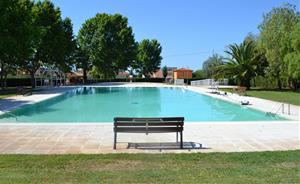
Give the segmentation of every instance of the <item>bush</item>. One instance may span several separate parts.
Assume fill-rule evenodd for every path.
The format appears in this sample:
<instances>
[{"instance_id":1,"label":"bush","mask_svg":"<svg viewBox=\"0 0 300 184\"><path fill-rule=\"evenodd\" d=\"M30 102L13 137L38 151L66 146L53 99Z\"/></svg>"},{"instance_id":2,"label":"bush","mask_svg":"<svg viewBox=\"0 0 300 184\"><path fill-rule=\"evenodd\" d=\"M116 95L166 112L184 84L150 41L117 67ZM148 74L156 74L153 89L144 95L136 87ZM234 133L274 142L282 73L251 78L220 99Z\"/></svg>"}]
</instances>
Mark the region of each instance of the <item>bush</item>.
<instances>
[{"instance_id":1,"label":"bush","mask_svg":"<svg viewBox=\"0 0 300 184\"><path fill-rule=\"evenodd\" d=\"M9 87L24 86L31 86L31 79L29 78L8 78L6 82L8 88Z\"/></svg>"},{"instance_id":2,"label":"bush","mask_svg":"<svg viewBox=\"0 0 300 184\"><path fill-rule=\"evenodd\" d=\"M138 78L134 79L134 82L150 82L161 83L165 81L165 79L163 78Z\"/></svg>"},{"instance_id":3,"label":"bush","mask_svg":"<svg viewBox=\"0 0 300 184\"><path fill-rule=\"evenodd\" d=\"M131 80L125 78L123 79L100 79L90 80L87 82L91 83L95 83L110 82L128 82ZM135 78L134 77L133 82L150 82L161 83L165 81L165 79L163 78Z\"/></svg>"}]
</instances>

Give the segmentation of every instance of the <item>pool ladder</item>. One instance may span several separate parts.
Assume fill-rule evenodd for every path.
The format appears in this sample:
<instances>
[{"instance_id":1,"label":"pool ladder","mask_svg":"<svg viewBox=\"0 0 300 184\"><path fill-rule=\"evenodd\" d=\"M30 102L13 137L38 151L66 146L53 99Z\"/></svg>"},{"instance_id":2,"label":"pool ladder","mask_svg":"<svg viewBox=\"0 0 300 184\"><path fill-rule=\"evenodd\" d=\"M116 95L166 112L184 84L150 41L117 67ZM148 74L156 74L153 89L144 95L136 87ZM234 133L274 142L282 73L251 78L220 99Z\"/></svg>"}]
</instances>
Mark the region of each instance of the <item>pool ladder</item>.
<instances>
[{"instance_id":1,"label":"pool ladder","mask_svg":"<svg viewBox=\"0 0 300 184\"><path fill-rule=\"evenodd\" d=\"M281 109L281 113L284 114L285 112L285 103L279 103L275 104L275 105L270 112L267 112L268 115L274 115L279 114L279 113ZM290 104L287 104L288 111L287 112L289 116L290 114Z\"/></svg>"},{"instance_id":2,"label":"pool ladder","mask_svg":"<svg viewBox=\"0 0 300 184\"><path fill-rule=\"evenodd\" d=\"M15 118L16 121L18 121L18 119L16 115L10 112L6 112L5 114L7 114Z\"/></svg>"}]
</instances>

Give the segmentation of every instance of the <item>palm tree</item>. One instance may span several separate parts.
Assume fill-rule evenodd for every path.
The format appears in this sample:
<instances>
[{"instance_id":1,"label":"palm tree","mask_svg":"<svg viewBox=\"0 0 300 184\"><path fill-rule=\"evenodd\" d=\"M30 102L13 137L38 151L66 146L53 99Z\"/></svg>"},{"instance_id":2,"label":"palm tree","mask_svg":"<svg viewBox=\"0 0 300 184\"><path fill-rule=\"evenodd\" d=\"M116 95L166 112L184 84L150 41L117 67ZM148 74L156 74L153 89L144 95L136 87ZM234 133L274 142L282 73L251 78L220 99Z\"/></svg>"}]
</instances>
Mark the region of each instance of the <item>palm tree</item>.
<instances>
[{"instance_id":1,"label":"palm tree","mask_svg":"<svg viewBox=\"0 0 300 184\"><path fill-rule=\"evenodd\" d=\"M225 51L230 57L231 58L226 58L227 61L222 65L217 67L217 72L216 76L217 78L224 77L228 77L236 79L241 83L239 84L248 88L246 89L250 89L250 83L251 79L258 75L257 71L258 67L257 63L255 60L255 47L252 41L247 41L249 42L244 42L240 44L241 45L235 44L229 45L229 50Z\"/></svg>"}]
</instances>

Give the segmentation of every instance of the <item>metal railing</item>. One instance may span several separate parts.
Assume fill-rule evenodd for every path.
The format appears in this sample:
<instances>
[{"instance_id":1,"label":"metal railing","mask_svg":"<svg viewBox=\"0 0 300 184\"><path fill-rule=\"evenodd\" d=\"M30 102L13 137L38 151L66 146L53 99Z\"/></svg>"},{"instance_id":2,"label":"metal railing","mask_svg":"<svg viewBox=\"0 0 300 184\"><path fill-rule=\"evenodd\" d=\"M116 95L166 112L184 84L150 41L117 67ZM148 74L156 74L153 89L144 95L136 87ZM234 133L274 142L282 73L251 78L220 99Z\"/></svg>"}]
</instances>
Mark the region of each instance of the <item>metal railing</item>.
<instances>
[{"instance_id":1,"label":"metal railing","mask_svg":"<svg viewBox=\"0 0 300 184\"><path fill-rule=\"evenodd\" d=\"M204 86L219 85L228 85L228 79L217 80L217 81L213 79L202 79L204 80L199 80L191 81L191 85L194 86Z\"/></svg>"},{"instance_id":2,"label":"metal railing","mask_svg":"<svg viewBox=\"0 0 300 184\"><path fill-rule=\"evenodd\" d=\"M16 121L18 121L18 117L14 114L10 112L5 112L5 114L7 114L15 118Z\"/></svg>"},{"instance_id":3,"label":"metal railing","mask_svg":"<svg viewBox=\"0 0 300 184\"><path fill-rule=\"evenodd\" d=\"M268 114L272 114L275 115L280 114L279 112L281 111L281 114L285 114L286 112L289 116L291 114L290 111L290 104L280 103L279 103L275 104L275 105L269 113L268 111ZM287 113L286 111L286 104L287 106Z\"/></svg>"}]
</instances>

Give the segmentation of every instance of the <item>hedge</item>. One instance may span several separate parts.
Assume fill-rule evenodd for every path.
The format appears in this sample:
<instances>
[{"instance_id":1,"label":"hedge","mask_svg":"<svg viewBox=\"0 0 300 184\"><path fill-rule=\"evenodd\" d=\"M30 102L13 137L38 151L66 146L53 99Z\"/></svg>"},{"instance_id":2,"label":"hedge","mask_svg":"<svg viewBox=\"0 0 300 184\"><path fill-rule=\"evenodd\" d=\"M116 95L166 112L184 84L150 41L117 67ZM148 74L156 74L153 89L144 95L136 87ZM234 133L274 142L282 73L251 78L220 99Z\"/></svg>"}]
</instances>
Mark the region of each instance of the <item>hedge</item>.
<instances>
[{"instance_id":1,"label":"hedge","mask_svg":"<svg viewBox=\"0 0 300 184\"><path fill-rule=\"evenodd\" d=\"M7 78L6 83L7 87L11 87L22 86L31 86L31 79L29 78Z\"/></svg>"},{"instance_id":2,"label":"hedge","mask_svg":"<svg viewBox=\"0 0 300 184\"><path fill-rule=\"evenodd\" d=\"M165 79L163 78L135 78L134 77L133 82L152 82L161 83L165 81ZM94 83L109 82L128 82L131 80L124 78L126 79L103 79L89 80L88 83Z\"/></svg>"},{"instance_id":3,"label":"hedge","mask_svg":"<svg viewBox=\"0 0 300 184\"><path fill-rule=\"evenodd\" d=\"M31 86L31 79L29 78L8 78L7 81L7 87L25 86ZM90 84L94 83L109 82L129 82L129 79L125 79L127 78L123 79L102 79L88 80L89 85ZM163 78L135 78L134 77L133 82L148 82L161 83L165 81L165 79ZM37 81L37 86L41 86L40 81ZM55 83L55 80L52 82ZM78 83L80 83L79 81Z\"/></svg>"}]
</instances>

